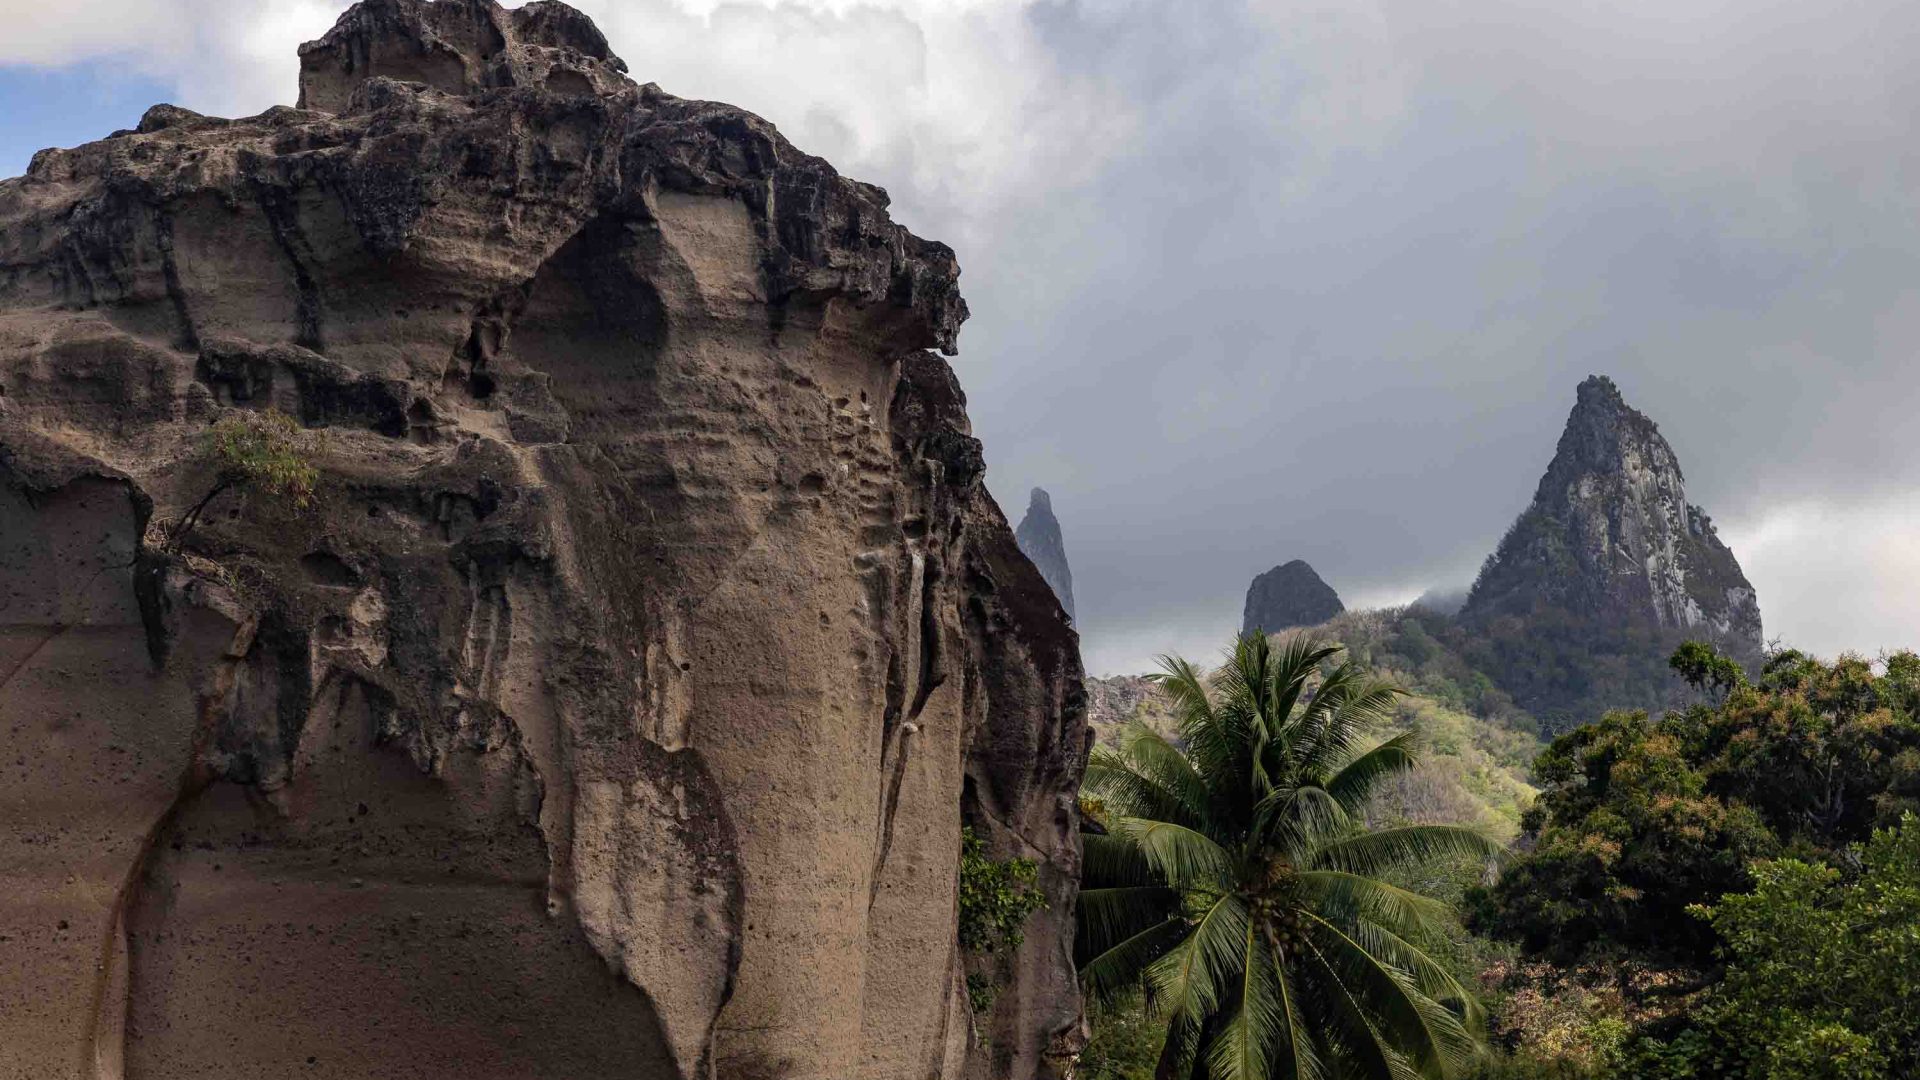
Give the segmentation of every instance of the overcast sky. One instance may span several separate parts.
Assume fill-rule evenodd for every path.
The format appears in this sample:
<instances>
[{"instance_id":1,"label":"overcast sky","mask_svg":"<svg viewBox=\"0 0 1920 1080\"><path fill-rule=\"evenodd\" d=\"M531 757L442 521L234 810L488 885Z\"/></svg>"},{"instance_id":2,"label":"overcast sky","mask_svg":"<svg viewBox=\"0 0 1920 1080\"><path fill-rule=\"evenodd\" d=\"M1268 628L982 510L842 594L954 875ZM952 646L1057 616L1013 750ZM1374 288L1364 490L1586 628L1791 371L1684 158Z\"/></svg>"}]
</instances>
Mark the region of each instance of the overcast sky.
<instances>
[{"instance_id":1,"label":"overcast sky","mask_svg":"<svg viewBox=\"0 0 1920 1080\"><path fill-rule=\"evenodd\" d=\"M891 191L897 219L958 249L973 313L957 360L996 494L1016 522L1032 485L1048 487L1066 535L1090 671L1137 671L1166 649L1210 656L1235 628L1250 577L1289 558L1307 558L1353 607L1407 599L1429 586L1464 584L1533 491L1582 376L1607 372L1675 445L1693 499L1712 514L1759 591L1768 634L1823 653L1920 645L1920 131L1920 6L1905 0L1374 0L1281 2L930 0L583 0L638 77L684 96L724 99L770 117L797 145ZM159 99L228 116L294 99L297 42L320 35L346 5L335 0L0 0L0 175L18 174L34 148L99 138Z\"/></svg>"}]
</instances>

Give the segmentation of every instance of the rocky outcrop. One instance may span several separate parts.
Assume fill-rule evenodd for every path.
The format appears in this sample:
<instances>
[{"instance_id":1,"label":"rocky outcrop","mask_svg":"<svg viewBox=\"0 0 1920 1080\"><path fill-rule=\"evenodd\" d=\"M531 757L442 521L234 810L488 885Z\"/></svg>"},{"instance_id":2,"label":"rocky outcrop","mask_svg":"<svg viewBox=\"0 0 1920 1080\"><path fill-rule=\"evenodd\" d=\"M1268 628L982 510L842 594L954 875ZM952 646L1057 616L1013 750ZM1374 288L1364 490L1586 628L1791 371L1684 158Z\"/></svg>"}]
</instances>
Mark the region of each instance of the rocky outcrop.
<instances>
[{"instance_id":1,"label":"rocky outcrop","mask_svg":"<svg viewBox=\"0 0 1920 1080\"><path fill-rule=\"evenodd\" d=\"M1470 620L1531 611L1542 604L1613 624L1636 624L1696 634L1740 650L1757 653L1762 643L1762 622L1755 592L1705 512L1687 501L1682 471L1672 450L1652 421L1627 405L1611 379L1594 375L1583 382L1554 456L1530 505L1512 526L1476 581L1463 613Z\"/></svg>"},{"instance_id":2,"label":"rocky outcrop","mask_svg":"<svg viewBox=\"0 0 1920 1080\"><path fill-rule=\"evenodd\" d=\"M1170 701L1157 682L1144 676L1088 677L1085 683L1088 697L1087 722L1100 743L1118 747L1123 731L1130 722L1139 721L1169 737L1177 735L1177 724Z\"/></svg>"},{"instance_id":3,"label":"rocky outcrop","mask_svg":"<svg viewBox=\"0 0 1920 1080\"><path fill-rule=\"evenodd\" d=\"M1455 649L1553 733L1596 720L1610 709L1659 709L1683 703L1685 688L1666 663L1675 646L1688 639L1706 639L1746 663L1759 659L1762 621L1753 589L1704 512L1687 502L1680 466L1653 422L1627 406L1611 380L1594 376L1583 383L1554 457L1532 500L1488 559L1450 635Z\"/></svg>"},{"instance_id":4,"label":"rocky outcrop","mask_svg":"<svg viewBox=\"0 0 1920 1080\"><path fill-rule=\"evenodd\" d=\"M1249 587L1244 608L1242 635L1259 631L1271 633L1294 627L1318 625L1344 612L1345 608L1337 595L1304 560L1293 560L1256 577Z\"/></svg>"},{"instance_id":5,"label":"rocky outcrop","mask_svg":"<svg viewBox=\"0 0 1920 1080\"><path fill-rule=\"evenodd\" d=\"M1016 531L1017 544L1039 571L1056 596L1069 619L1075 618L1072 577L1067 558L1061 527L1052 510L1050 495L1043 489L1037 487L1031 490L1029 506Z\"/></svg>"},{"instance_id":6,"label":"rocky outcrop","mask_svg":"<svg viewBox=\"0 0 1920 1080\"><path fill-rule=\"evenodd\" d=\"M159 106L132 133L36 157L27 177L0 183L0 822L0 1076L963 1078L1057 1076L1082 1028L1070 957L1085 706L1075 636L985 490L959 387L942 359L965 315L952 252L890 223L884 191L843 178L749 113L632 84L585 17L548 1L507 12L488 0L368 0L302 53L302 106L231 121ZM1050 901L1013 954L971 958L957 946L956 875L964 823L998 856L1035 859ZM318 487L308 506L232 477L209 426L273 411L296 419ZM969 973L1000 986L990 1013L969 1012Z\"/></svg>"}]
</instances>

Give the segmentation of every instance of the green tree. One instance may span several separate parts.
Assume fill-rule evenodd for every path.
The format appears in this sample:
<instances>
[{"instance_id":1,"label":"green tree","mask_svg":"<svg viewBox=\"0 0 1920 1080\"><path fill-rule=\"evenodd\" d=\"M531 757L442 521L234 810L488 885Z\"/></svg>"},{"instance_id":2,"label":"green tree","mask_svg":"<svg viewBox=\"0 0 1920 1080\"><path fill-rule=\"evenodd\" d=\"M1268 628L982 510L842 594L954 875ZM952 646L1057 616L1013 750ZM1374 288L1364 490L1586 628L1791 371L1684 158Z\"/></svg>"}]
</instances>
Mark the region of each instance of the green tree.
<instances>
[{"instance_id":1,"label":"green tree","mask_svg":"<svg viewBox=\"0 0 1920 1080\"><path fill-rule=\"evenodd\" d=\"M1777 843L1756 812L1740 802L1729 803L1709 792L1707 779L1688 756L1688 743L1672 726L1635 713L1614 713L1556 739L1534 764L1542 794L1523 822L1534 836L1530 853L1512 862L1495 885L1470 899L1475 927L1522 943L1528 950L1568 962L1621 950L1648 952L1666 960L1706 963L1714 942L1708 927L1686 916L1686 906L1746 888L1748 862L1776 852Z\"/></svg>"},{"instance_id":2,"label":"green tree","mask_svg":"<svg viewBox=\"0 0 1920 1080\"><path fill-rule=\"evenodd\" d=\"M1712 924L1723 940L1727 973L1700 1017L1718 1050L1716 1075L1743 1075L1759 1080L1883 1080L1920 1075L1920 819L1909 813L1895 829L1881 830L1855 852L1861 870L1851 881L1833 868L1790 859L1761 863L1754 869L1755 889L1694 910Z\"/></svg>"},{"instance_id":3,"label":"green tree","mask_svg":"<svg viewBox=\"0 0 1920 1080\"><path fill-rule=\"evenodd\" d=\"M1747 685L1746 671L1738 662L1721 653L1709 644L1697 641L1686 641L1669 658L1669 666L1699 692L1715 695L1717 700L1722 700L1735 689Z\"/></svg>"},{"instance_id":4,"label":"green tree","mask_svg":"<svg viewBox=\"0 0 1920 1080\"><path fill-rule=\"evenodd\" d=\"M1920 720L1915 719L1911 677L1916 663L1913 653L1896 654L1886 659L1886 675L1877 675L1869 661L1849 655L1827 664L1793 650L1771 656L1758 685L1732 685L1718 707L1694 706L1668 723L1705 779L1708 791L1722 799L1751 806L1783 841L1801 840L1828 851L1865 839L1876 825L1892 825L1920 792ZM1709 656L1708 665L1724 664L1724 658Z\"/></svg>"},{"instance_id":5,"label":"green tree","mask_svg":"<svg viewBox=\"0 0 1920 1080\"><path fill-rule=\"evenodd\" d=\"M1118 750L1096 750L1086 786L1106 806L1111 833L1087 836L1077 944L1083 985L1097 1001L1142 987L1168 1020L1155 1077L1217 1080L1454 1077L1480 1054L1480 1012L1473 997L1422 945L1452 917L1446 904L1386 880L1428 861L1471 856L1492 863L1500 849L1477 831L1427 824L1367 832L1358 822L1380 781L1413 767L1418 755L1407 734L1364 746L1364 733L1389 718L1399 691L1370 679L1351 661L1321 673L1339 650L1302 635L1277 650L1258 633L1238 640L1225 667L1209 678L1184 659L1164 658L1162 680L1177 713L1177 743L1140 724L1128 728Z\"/></svg>"}]
</instances>

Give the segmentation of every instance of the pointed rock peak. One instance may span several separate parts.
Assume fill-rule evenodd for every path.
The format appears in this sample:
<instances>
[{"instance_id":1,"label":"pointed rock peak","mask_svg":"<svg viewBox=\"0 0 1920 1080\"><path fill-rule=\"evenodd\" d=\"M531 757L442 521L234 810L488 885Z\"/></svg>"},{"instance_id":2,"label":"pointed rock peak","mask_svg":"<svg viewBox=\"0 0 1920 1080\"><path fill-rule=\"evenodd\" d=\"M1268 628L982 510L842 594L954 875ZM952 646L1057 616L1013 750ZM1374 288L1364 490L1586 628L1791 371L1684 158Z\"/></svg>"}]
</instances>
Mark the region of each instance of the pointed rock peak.
<instances>
[{"instance_id":1,"label":"pointed rock peak","mask_svg":"<svg viewBox=\"0 0 1920 1080\"><path fill-rule=\"evenodd\" d=\"M1482 572L1466 605L1467 615L1525 614L1547 605L1611 627L1648 626L1695 633L1755 651L1760 645L1760 617L1753 589L1703 511L1689 503L1678 458L1653 421L1627 404L1612 379L1593 375L1580 384L1574 408L1530 506L1514 524Z\"/></svg>"},{"instance_id":2,"label":"pointed rock peak","mask_svg":"<svg viewBox=\"0 0 1920 1080\"><path fill-rule=\"evenodd\" d=\"M1657 466L1679 475L1678 463L1654 422L1627 404L1615 383L1605 376L1595 375L1582 381L1546 481L1558 485L1571 473L1586 471L1613 472L1624 469L1636 451L1644 451L1658 459Z\"/></svg>"},{"instance_id":3,"label":"pointed rock peak","mask_svg":"<svg viewBox=\"0 0 1920 1080\"><path fill-rule=\"evenodd\" d=\"M358 90L376 80L420 85L459 96L502 87L537 87L560 93L590 95L616 92L632 85L625 77L626 65L611 50L603 34L586 15L556 0L543 0L509 11L494 0L363 0L345 12L325 37L301 46L300 108L335 113L352 112Z\"/></svg>"},{"instance_id":4,"label":"pointed rock peak","mask_svg":"<svg viewBox=\"0 0 1920 1080\"><path fill-rule=\"evenodd\" d=\"M1580 383L1577 389L1577 400L1579 405L1594 408L1625 408L1625 401L1614 381L1608 375L1591 375Z\"/></svg>"},{"instance_id":5,"label":"pointed rock peak","mask_svg":"<svg viewBox=\"0 0 1920 1080\"><path fill-rule=\"evenodd\" d=\"M1061 527L1053 512L1050 496L1043 488L1036 487L1031 490L1028 510L1016 532L1016 542L1050 586L1069 617L1075 616L1071 569L1068 564Z\"/></svg>"},{"instance_id":6,"label":"pointed rock peak","mask_svg":"<svg viewBox=\"0 0 1920 1080\"><path fill-rule=\"evenodd\" d=\"M1327 585L1306 561L1295 559L1257 576L1248 589L1243 616L1242 634L1260 631L1271 633L1294 627L1319 625L1343 613L1346 609L1334 589Z\"/></svg>"}]
</instances>

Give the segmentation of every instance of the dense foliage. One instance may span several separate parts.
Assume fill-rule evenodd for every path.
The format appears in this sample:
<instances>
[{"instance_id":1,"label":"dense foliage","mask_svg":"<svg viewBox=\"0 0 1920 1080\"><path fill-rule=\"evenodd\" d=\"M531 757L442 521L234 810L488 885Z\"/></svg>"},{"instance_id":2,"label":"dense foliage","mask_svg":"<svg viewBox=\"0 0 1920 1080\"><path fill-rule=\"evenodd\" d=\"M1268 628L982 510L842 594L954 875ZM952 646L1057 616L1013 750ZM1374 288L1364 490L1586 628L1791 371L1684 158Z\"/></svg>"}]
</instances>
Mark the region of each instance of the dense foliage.
<instances>
[{"instance_id":1,"label":"dense foliage","mask_svg":"<svg viewBox=\"0 0 1920 1080\"><path fill-rule=\"evenodd\" d=\"M1132 725L1118 750L1098 749L1088 771L1087 791L1101 800L1112 833L1088 836L1076 942L1083 982L1092 998L1108 1001L1145 988L1167 1019L1155 1075L1211 1078L1453 1076L1478 1054L1478 1012L1473 995L1421 945L1450 914L1445 905L1390 880L1427 861L1450 858L1494 859L1498 848L1473 829L1417 824L1369 831L1359 816L1383 780L1415 766L1413 740L1404 734L1369 746L1362 734L1388 717L1397 693L1350 662L1321 672L1337 651L1303 635L1277 649L1256 633L1238 641L1227 664L1210 678L1185 661L1168 659L1163 680L1177 715L1177 742L1144 725Z\"/></svg>"},{"instance_id":2,"label":"dense foliage","mask_svg":"<svg viewBox=\"0 0 1920 1080\"><path fill-rule=\"evenodd\" d=\"M1615 708L1642 708L1652 711L1684 704L1687 695L1668 669L1667 656L1685 640L1685 631L1659 627L1645 621L1612 619L1542 602L1523 612L1505 611L1451 623L1443 637L1469 667L1484 674L1538 720L1544 733L1564 732Z\"/></svg>"},{"instance_id":3,"label":"dense foliage","mask_svg":"<svg viewBox=\"0 0 1920 1080\"><path fill-rule=\"evenodd\" d=\"M1920 658L1902 652L1876 665L1852 656L1828 664L1792 650L1771 656L1755 682L1737 662L1702 645L1677 649L1671 667L1690 685L1695 704L1654 721L1643 713L1614 713L1555 740L1535 765L1544 792L1528 820L1531 849L1473 901L1474 923L1560 966L1545 978L1578 983L1582 970L1653 973L1602 1022L1588 1026L1585 1053L1600 1064L1591 1075L1660 1078L1889 1078L1915 1075L1920 994L1920 828L1911 817L1920 785Z\"/></svg>"},{"instance_id":4,"label":"dense foliage","mask_svg":"<svg viewBox=\"0 0 1920 1080\"><path fill-rule=\"evenodd\" d=\"M977 952L1017 949L1023 942L1022 926L1030 915L1046 906L1045 896L1037 886L1037 863L1027 859L992 860L986 853L984 842L968 827L962 832L962 854L959 881L959 941L963 948Z\"/></svg>"},{"instance_id":5,"label":"dense foliage","mask_svg":"<svg viewBox=\"0 0 1920 1080\"><path fill-rule=\"evenodd\" d=\"M1376 883L1430 899L1465 895L1476 937L1410 932L1406 940L1487 1010L1495 1051L1471 1065L1473 1080L1884 1080L1920 1076L1920 787L1920 658L1910 653L1826 662L1789 650L1752 663L1697 642L1673 648L1664 665L1666 712L1600 711L1541 750L1531 763L1538 794L1512 778L1530 746L1532 718L1469 661L1461 630L1443 616L1417 610L1349 613L1323 629L1348 645L1348 658L1415 690L1355 730L1418 729L1435 755L1374 782L1370 801L1345 822L1354 831L1438 820L1497 822L1527 806L1513 856L1497 879L1480 886L1464 865L1378 868ZM1155 1016L1124 1000L1092 1012L1097 1042L1083 1063L1097 1080L1190 1075L1162 1059L1171 1008ZM1138 742L1132 728L1106 763L1140 770L1185 741L1185 706L1177 704L1157 743ZM1118 901L1098 887L1103 839L1090 839L1088 871L1093 906ZM1137 812L1109 785L1092 802L1111 821ZM1627 679L1601 665L1588 686L1653 678L1643 664ZM1178 915L1192 928L1200 908L1179 889ZM1147 1004L1167 1005L1146 968ZM1193 673L1193 683L1218 703L1221 688Z\"/></svg>"},{"instance_id":6,"label":"dense foliage","mask_svg":"<svg viewBox=\"0 0 1920 1080\"><path fill-rule=\"evenodd\" d=\"M984 842L968 827L962 829L962 848L958 887L958 937L961 947L973 955L967 982L970 1005L977 1014L990 1008L999 988L995 978L984 962L991 953L1016 951L1024 940L1023 926L1032 913L1047 907L1045 895L1037 886L1038 863L1022 858L995 860L988 856Z\"/></svg>"},{"instance_id":7,"label":"dense foliage","mask_svg":"<svg viewBox=\"0 0 1920 1080\"><path fill-rule=\"evenodd\" d=\"M1706 961L1711 950L1711 934L1685 915L1687 907L1744 887L1748 862L1778 849L1756 812L1709 795L1705 779L1687 758L1682 740L1668 726L1637 713L1616 713L1557 739L1537 762L1536 777L1544 791L1527 819L1535 838L1531 853L1514 863L1474 909L1476 923L1562 961L1577 961L1596 948L1660 949L1682 960Z\"/></svg>"},{"instance_id":8,"label":"dense foliage","mask_svg":"<svg viewBox=\"0 0 1920 1080\"><path fill-rule=\"evenodd\" d=\"M1497 686L1489 676L1469 663L1458 650L1458 633L1451 617L1416 605L1408 608L1346 613L1330 622L1320 630L1346 646L1352 659L1418 695L1434 700L1452 709L1493 721L1491 728L1530 733L1538 730L1538 721L1516 704L1512 696Z\"/></svg>"},{"instance_id":9,"label":"dense foliage","mask_svg":"<svg viewBox=\"0 0 1920 1080\"><path fill-rule=\"evenodd\" d=\"M1755 890L1695 910L1722 938L1727 975L1701 1012L1700 1027L1710 1036L1693 1042L1710 1048L1694 1066L1695 1075L1740 1074L1771 1080L1829 1077L1869 1080L1920 1075L1920 819L1909 813L1896 828L1879 831L1856 852L1857 874L1791 858L1757 865Z\"/></svg>"}]
</instances>

